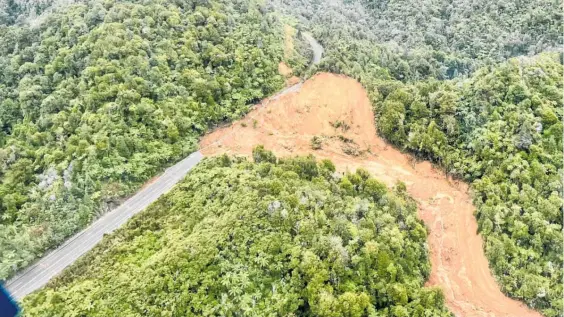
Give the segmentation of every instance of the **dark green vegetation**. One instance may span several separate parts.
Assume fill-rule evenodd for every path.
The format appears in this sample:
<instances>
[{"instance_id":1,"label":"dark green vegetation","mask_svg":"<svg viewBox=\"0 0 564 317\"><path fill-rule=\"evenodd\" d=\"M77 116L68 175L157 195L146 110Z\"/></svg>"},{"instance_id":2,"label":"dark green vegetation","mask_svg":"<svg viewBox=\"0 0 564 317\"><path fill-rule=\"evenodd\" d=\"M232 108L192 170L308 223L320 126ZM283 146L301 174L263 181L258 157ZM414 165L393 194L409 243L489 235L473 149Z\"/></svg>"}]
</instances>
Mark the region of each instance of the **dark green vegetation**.
<instances>
[{"instance_id":1,"label":"dark green vegetation","mask_svg":"<svg viewBox=\"0 0 564 317\"><path fill-rule=\"evenodd\" d=\"M545 53L532 57L521 57L497 64L492 63L517 54L535 53L560 45L562 33L561 3L552 1L533 1L526 4L516 1L484 5L468 1L415 5L413 1L330 3L285 0L281 2L288 14L298 14L298 19L312 30L317 39L324 44L326 55L319 69L346 74L359 80L367 89L374 107L379 133L396 146L409 151L421 158L434 161L447 172L472 184L480 232L485 240L485 251L493 271L505 293L519 299L548 316L560 316L563 306L562 194L563 70L561 53Z\"/></svg>"},{"instance_id":2,"label":"dark green vegetation","mask_svg":"<svg viewBox=\"0 0 564 317\"><path fill-rule=\"evenodd\" d=\"M248 105L280 88L284 80L277 74L277 64L282 59L283 43L282 25L273 13L260 5L247 1L146 1L142 2L90 1L52 14L37 29L22 25L0 26L0 178L0 280L4 279L91 221L96 215L109 209L159 171L197 148L198 137L212 124L241 116L249 109Z\"/></svg>"},{"instance_id":3,"label":"dark green vegetation","mask_svg":"<svg viewBox=\"0 0 564 317\"><path fill-rule=\"evenodd\" d=\"M472 182L479 229L485 240L486 254L504 292L523 300L548 316L558 316L562 310L562 266L563 260L562 237L562 170L563 94L563 68L555 55L543 55L533 58L514 59L498 67L482 69L465 82L442 82L430 81L407 85L383 83L375 90L379 92L375 100L380 132L393 143L416 153L423 158L434 160L450 174Z\"/></svg>"},{"instance_id":4,"label":"dark green vegetation","mask_svg":"<svg viewBox=\"0 0 564 317\"><path fill-rule=\"evenodd\" d=\"M4 279L120 201L158 171L195 149L198 136L216 123L243 115L254 101L277 90L283 84L275 69L283 54L282 26L273 13L276 9L295 17L294 26L311 32L326 48L323 62L309 71L325 70L350 75L366 86L374 106L379 132L396 146L437 163L448 173L472 183L480 232L485 240L485 250L503 291L551 317L562 313L562 54L541 52L561 46L563 31L561 1L522 1L367 1L273 0L261 5L247 0L139 1L92 0L55 12L34 28L19 23L49 9L50 1L7 1L0 8L0 277ZM361 172L338 181L327 175L327 169L303 158L277 164L211 161L189 177L189 181L120 231L51 285L61 288L44 290L25 301L29 313L104 315L166 311L219 314L286 312L317 315L370 313L375 308L380 315L415 316L422 309L432 316L444 314L440 292L420 289L429 268L424 251L424 229L407 230L421 225L414 217L413 207L403 193L385 194L380 185ZM298 54L287 60L298 72L305 71L307 58ZM296 53L310 54L302 42L294 42ZM273 200L290 207L267 212ZM370 182L380 194L370 197L364 189ZM114 287L121 292L115 301L106 296ZM312 206L312 196L324 204ZM534 57L506 58L541 53Z\"/></svg>"},{"instance_id":5,"label":"dark green vegetation","mask_svg":"<svg viewBox=\"0 0 564 317\"><path fill-rule=\"evenodd\" d=\"M464 0L460 1L440 0L360 0L368 10L373 22L373 34L377 42L397 46L408 53L428 51L435 61L441 62L442 56L451 56L455 59L449 62L461 63L469 66L471 70L483 64L502 61L513 56L535 54L561 46L564 29L562 22L562 2L552 0L514 1Z\"/></svg>"},{"instance_id":6,"label":"dark green vegetation","mask_svg":"<svg viewBox=\"0 0 564 317\"><path fill-rule=\"evenodd\" d=\"M425 244L427 231L416 215L416 205L404 192L405 186L398 186L393 193L363 170L341 177L334 176L334 165L329 161L316 162L315 157L299 157L277 161L273 154L258 147L254 152L255 163L225 156L203 161L172 191L135 217L44 289L25 298L24 307L27 316L124 316L128 315L189 316L406 316L451 316L444 308L442 293L437 289L422 287L430 268Z\"/></svg>"},{"instance_id":7,"label":"dark green vegetation","mask_svg":"<svg viewBox=\"0 0 564 317\"><path fill-rule=\"evenodd\" d=\"M4 0L0 2L0 25L12 25L18 23L27 23L36 24L51 11L57 7L75 2L73 0ZM41 15L45 13L45 15Z\"/></svg>"},{"instance_id":8,"label":"dark green vegetation","mask_svg":"<svg viewBox=\"0 0 564 317\"><path fill-rule=\"evenodd\" d=\"M513 0L500 2L463 0L454 2L434 0L418 1L413 0L389 1L348 0L344 1L300 0L270 0L273 6L296 18L325 47L324 69L336 72L345 72L360 75L361 71L375 75L405 81L419 80L428 78L445 79L468 76L482 66L495 64L513 56L538 53L559 48L564 40L564 25L562 21L562 5L560 1L546 0L525 1Z\"/></svg>"}]
</instances>

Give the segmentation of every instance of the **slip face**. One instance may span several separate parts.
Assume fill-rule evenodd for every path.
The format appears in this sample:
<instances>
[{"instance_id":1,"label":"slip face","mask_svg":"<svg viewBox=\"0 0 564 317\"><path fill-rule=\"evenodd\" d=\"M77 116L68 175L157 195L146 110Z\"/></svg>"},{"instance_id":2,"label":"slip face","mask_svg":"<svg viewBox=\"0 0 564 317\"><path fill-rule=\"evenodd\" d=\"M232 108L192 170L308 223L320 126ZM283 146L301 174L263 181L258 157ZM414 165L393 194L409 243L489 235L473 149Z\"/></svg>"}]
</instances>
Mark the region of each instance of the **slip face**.
<instances>
[{"instance_id":1,"label":"slip face","mask_svg":"<svg viewBox=\"0 0 564 317\"><path fill-rule=\"evenodd\" d=\"M487 260L484 254L482 238L477 234L477 225L467 185L446 178L443 173L433 168L429 162L418 163L411 157L397 150L377 136L375 120L367 93L358 81L348 77L326 73L319 73L304 83L299 90L290 92L273 100L266 100L241 120L207 135L201 141L203 155L212 156L224 154L251 156L253 147L260 143L280 157L313 153L319 159L326 158L331 159L339 171L353 171L360 167L366 169L376 178L391 186L400 180L406 183L409 194L419 202L419 216L430 229L428 240L432 270L427 286L440 286L443 290L448 308L457 316L542 316L537 312L533 311L520 302L509 298L503 294L489 269Z\"/></svg>"}]
</instances>

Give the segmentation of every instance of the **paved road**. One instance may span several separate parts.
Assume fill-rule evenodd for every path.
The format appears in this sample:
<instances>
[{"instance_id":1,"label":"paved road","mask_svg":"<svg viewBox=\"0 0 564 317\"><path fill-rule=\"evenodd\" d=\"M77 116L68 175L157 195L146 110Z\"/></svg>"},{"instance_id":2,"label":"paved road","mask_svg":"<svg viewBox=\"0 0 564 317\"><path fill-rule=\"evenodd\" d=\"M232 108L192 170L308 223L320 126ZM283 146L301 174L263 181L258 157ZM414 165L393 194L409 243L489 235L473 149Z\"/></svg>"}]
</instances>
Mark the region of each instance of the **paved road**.
<instances>
[{"instance_id":1,"label":"paved road","mask_svg":"<svg viewBox=\"0 0 564 317\"><path fill-rule=\"evenodd\" d=\"M319 64L324 51L323 47L308 33L302 33L302 36L307 40L313 51L313 55L310 67L314 65ZM282 96L287 95L285 94L296 92L300 90L305 79L303 77L301 81L291 86L285 88L274 95L270 97L265 105L269 102L277 99Z\"/></svg>"},{"instance_id":2,"label":"paved road","mask_svg":"<svg viewBox=\"0 0 564 317\"><path fill-rule=\"evenodd\" d=\"M16 300L20 300L28 294L44 286L52 278L59 274L81 256L93 248L97 243L101 241L104 235L112 232L123 224L134 215L143 210L182 179L196 165L202 160L203 156L199 151L192 154L167 170L154 182L140 191L117 208L101 217L88 227L68 240L62 245L10 280L5 285L7 289ZM324 51L322 46L308 33L304 33L305 38L311 46L314 53L311 64L318 64ZM271 98L275 99L287 93L299 90L303 82L301 82L291 87L288 87Z\"/></svg>"},{"instance_id":3,"label":"paved road","mask_svg":"<svg viewBox=\"0 0 564 317\"><path fill-rule=\"evenodd\" d=\"M68 240L58 248L54 250L27 269L6 283L6 288L17 301L28 294L44 286L51 278L55 276L102 240L103 236L110 233L122 225L134 215L143 210L162 195L168 191L178 182L196 165L202 160L203 156L199 151L194 153L168 169L151 184L146 187L115 209L100 218L87 228Z\"/></svg>"},{"instance_id":4,"label":"paved road","mask_svg":"<svg viewBox=\"0 0 564 317\"><path fill-rule=\"evenodd\" d=\"M324 48L315 40L311 34L304 32L303 37L307 40L311 47L313 51L313 55L312 64L318 64L321 60L322 55L324 52Z\"/></svg>"}]
</instances>

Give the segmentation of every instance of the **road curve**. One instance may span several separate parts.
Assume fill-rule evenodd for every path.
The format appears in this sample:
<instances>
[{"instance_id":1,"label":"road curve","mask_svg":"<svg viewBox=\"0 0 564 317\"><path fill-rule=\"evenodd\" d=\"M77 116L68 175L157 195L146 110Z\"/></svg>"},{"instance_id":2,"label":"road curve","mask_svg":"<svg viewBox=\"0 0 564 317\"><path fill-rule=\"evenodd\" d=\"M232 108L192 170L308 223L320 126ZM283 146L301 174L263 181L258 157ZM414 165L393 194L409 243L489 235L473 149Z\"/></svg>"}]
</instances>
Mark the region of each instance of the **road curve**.
<instances>
[{"instance_id":1,"label":"road curve","mask_svg":"<svg viewBox=\"0 0 564 317\"><path fill-rule=\"evenodd\" d=\"M44 286L52 278L59 274L67 267L102 240L103 236L112 232L133 216L143 210L162 195L168 191L177 183L196 165L202 160L203 156L199 151L193 153L167 170L153 182L115 209L101 217L88 227L68 240L62 245L10 280L5 285L8 291L16 300L20 300L28 294Z\"/></svg>"},{"instance_id":2,"label":"road curve","mask_svg":"<svg viewBox=\"0 0 564 317\"><path fill-rule=\"evenodd\" d=\"M312 65L313 64L319 64L319 63L324 52L324 48L314 39L312 35L306 32L305 31L302 35L308 42L311 47L313 51Z\"/></svg>"}]
</instances>

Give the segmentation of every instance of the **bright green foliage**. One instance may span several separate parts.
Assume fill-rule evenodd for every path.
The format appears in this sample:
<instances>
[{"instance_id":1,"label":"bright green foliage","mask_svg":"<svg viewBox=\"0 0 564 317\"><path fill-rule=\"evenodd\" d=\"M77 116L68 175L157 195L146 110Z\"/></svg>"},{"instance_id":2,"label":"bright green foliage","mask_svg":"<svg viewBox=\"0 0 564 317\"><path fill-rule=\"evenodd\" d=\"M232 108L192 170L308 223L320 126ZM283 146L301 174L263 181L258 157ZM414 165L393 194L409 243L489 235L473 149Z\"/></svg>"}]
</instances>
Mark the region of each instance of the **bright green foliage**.
<instances>
[{"instance_id":1,"label":"bright green foliage","mask_svg":"<svg viewBox=\"0 0 564 317\"><path fill-rule=\"evenodd\" d=\"M374 106L379 133L395 145L436 162L451 174L471 182L475 196L476 214L490 265L504 292L527 303L547 316L559 316L563 309L562 188L563 77L562 54L546 53L533 57L512 59L500 65L493 63L514 55L540 52L548 48L559 46L562 40L561 6L559 2L539 0L523 3L516 1L476 4L470 1L447 2L429 1L413 3L409 1L360 1L332 2L287 0L286 14L297 14L324 46L326 54L318 69L346 74L359 80L366 88ZM451 81L438 81L449 78L458 78Z\"/></svg>"},{"instance_id":2,"label":"bright green foliage","mask_svg":"<svg viewBox=\"0 0 564 317\"><path fill-rule=\"evenodd\" d=\"M177 316L396 316L451 316L444 307L441 290L422 287L430 269L426 247L426 229L416 215L416 204L402 192L392 193L362 170L340 178L334 175L334 167L330 161L316 162L314 157L300 157L271 162L267 160L255 163L225 156L203 161L175 188L110 236L46 287L24 299L25 316L136 316L140 315ZM273 158L272 153L259 149L263 157ZM342 186L346 181L352 186Z\"/></svg>"},{"instance_id":3,"label":"bright green foliage","mask_svg":"<svg viewBox=\"0 0 564 317\"><path fill-rule=\"evenodd\" d=\"M250 1L162 1L128 2L98 0L71 6L51 15L37 28L22 26L0 26L0 167L0 281L90 222L98 213L106 211L161 170L194 150L199 136L211 126L219 122L239 117L248 111L248 105L280 88L284 80L276 72L283 53L282 25L274 14L265 7Z\"/></svg>"},{"instance_id":4,"label":"bright green foliage","mask_svg":"<svg viewBox=\"0 0 564 317\"><path fill-rule=\"evenodd\" d=\"M562 234L562 185L563 79L564 69L556 53L529 58L514 59L497 67L483 68L468 80L449 82L428 81L409 85L397 85L390 91L390 83L381 83L382 93L376 94L374 99L380 133L395 144L414 152L424 158L436 161L451 174L472 182L480 232L485 240L486 254L504 292L523 300L548 316L558 316L562 310L562 267L563 263Z\"/></svg>"},{"instance_id":5,"label":"bright green foliage","mask_svg":"<svg viewBox=\"0 0 564 317\"><path fill-rule=\"evenodd\" d=\"M276 74L276 64L282 59L282 25L272 13L273 8L296 17L296 28L310 31L326 50L320 66L309 69L309 75L320 69L353 76L366 87L375 108L379 132L396 145L438 163L450 173L473 183L479 226L491 266L504 291L552 317L562 312L562 57L555 54L516 59L493 66L511 56L537 53L562 43L562 3L550 0L514 1L363 0L358 1L284 0L258 4L245 0L132 1L94 0L62 9L34 28L19 25L30 15L48 10L51 1L8 0L0 4L0 279L4 279L108 209L150 177L195 148L198 136L215 123L243 115L249 104L281 87L282 78ZM444 314L441 292L420 288L429 269L423 246L425 231L417 220L399 185L397 195L390 194L385 187L362 172L333 180L334 166L328 160L318 164L308 157L281 163L269 152L259 147L252 153L258 163L231 163L229 156L207 162L180 188L117 233L53 284L62 288L43 290L25 303L30 315L133 315L170 314L276 315L281 314L354 316L372 313L385 316L436 316ZM287 61L298 73L305 72L308 51L300 41L294 42L297 54ZM273 211L268 208L275 200L285 207ZM115 298L107 297L115 290L121 292Z\"/></svg>"}]
</instances>

